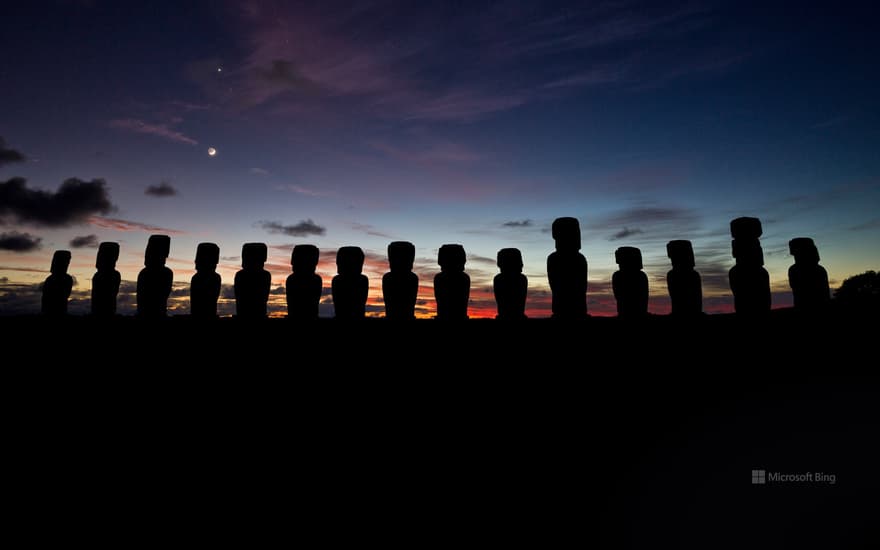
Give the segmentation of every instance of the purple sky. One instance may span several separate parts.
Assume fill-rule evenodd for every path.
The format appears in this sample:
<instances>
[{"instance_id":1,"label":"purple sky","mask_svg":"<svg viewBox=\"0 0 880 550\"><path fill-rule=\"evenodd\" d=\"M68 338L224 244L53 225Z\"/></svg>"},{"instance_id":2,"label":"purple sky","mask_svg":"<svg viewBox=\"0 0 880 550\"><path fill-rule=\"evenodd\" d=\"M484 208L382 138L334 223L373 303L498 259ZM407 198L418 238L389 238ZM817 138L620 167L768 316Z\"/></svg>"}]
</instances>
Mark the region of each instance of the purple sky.
<instances>
[{"instance_id":1,"label":"purple sky","mask_svg":"<svg viewBox=\"0 0 880 550\"><path fill-rule=\"evenodd\" d=\"M521 248L530 285L530 314L547 315L545 260L554 247L547 229L558 215L580 218L594 314L615 311L609 288L617 246L640 246L651 283L651 311L667 312L665 243L673 238L693 240L709 311L729 311L730 218L755 215L764 221L763 249L777 305L787 305L787 241L798 236L814 237L833 286L849 275L880 267L880 168L876 9L869 4L788 7L742 2L501 2L443 3L383 2L165 2L138 4L96 0L89 2L27 2L5 6L0 26L0 186L0 314L38 311L39 290L55 248L73 250L74 312L86 311L97 241L119 241L122 279L135 280L149 233L170 233L177 310L187 310L186 290L198 241L219 243L223 283L231 283L244 241L270 244L270 269L276 287L289 275L289 251L295 243L314 243L323 250L320 272L329 286L336 247L357 244L366 250L373 309L381 312L380 276L386 269L385 248L392 239L416 244L423 313L433 310L430 284L440 244L461 243L468 250L475 314L495 313L490 290L496 252L505 247ZM122 309L129 312L132 299L124 295Z\"/></svg>"}]
</instances>

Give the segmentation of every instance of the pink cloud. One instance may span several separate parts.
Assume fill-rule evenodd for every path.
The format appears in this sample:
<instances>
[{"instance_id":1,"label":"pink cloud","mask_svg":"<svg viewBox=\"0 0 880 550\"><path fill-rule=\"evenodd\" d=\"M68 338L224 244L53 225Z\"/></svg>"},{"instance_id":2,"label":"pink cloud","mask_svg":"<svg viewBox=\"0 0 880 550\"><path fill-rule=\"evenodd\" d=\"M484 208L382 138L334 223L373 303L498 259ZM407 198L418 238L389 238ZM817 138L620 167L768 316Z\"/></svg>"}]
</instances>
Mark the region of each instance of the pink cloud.
<instances>
[{"instance_id":1,"label":"pink cloud","mask_svg":"<svg viewBox=\"0 0 880 550\"><path fill-rule=\"evenodd\" d=\"M158 136L171 141L181 143L192 145L197 145L198 141L182 133L171 128L166 124L151 124L138 119L126 118L128 119L115 119L110 121L109 124L113 128L130 131L136 133ZM178 124L182 119L174 119L172 124Z\"/></svg>"},{"instance_id":2,"label":"pink cloud","mask_svg":"<svg viewBox=\"0 0 880 550\"><path fill-rule=\"evenodd\" d=\"M139 231L153 233L160 233L172 235L180 235L186 233L183 231L155 226L126 220L96 216L92 216L89 220L90 224L97 227L119 231L123 231L127 232L134 231Z\"/></svg>"},{"instance_id":3,"label":"pink cloud","mask_svg":"<svg viewBox=\"0 0 880 550\"><path fill-rule=\"evenodd\" d=\"M331 191L321 191L309 188L294 184L285 184L276 186L275 189L281 191L288 191L307 196L317 198L334 196L336 194Z\"/></svg>"}]
</instances>

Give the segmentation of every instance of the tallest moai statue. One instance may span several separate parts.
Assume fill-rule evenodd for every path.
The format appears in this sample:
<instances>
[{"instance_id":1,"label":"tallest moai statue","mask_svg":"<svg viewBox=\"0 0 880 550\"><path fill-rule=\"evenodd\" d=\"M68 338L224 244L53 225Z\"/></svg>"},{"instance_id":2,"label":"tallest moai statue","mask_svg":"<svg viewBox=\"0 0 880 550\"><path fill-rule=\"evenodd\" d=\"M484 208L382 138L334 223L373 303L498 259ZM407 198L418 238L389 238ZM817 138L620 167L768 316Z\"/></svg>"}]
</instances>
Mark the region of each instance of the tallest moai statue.
<instances>
[{"instance_id":1,"label":"tallest moai statue","mask_svg":"<svg viewBox=\"0 0 880 550\"><path fill-rule=\"evenodd\" d=\"M585 257L580 253L581 245L581 234L578 219L571 217L562 217L555 220L552 225L552 236L555 241L556 251L549 255L547 261L548 278L552 293L552 307L553 317L559 319L581 319L587 316L587 304L586 300L588 267Z\"/></svg>"}]
</instances>

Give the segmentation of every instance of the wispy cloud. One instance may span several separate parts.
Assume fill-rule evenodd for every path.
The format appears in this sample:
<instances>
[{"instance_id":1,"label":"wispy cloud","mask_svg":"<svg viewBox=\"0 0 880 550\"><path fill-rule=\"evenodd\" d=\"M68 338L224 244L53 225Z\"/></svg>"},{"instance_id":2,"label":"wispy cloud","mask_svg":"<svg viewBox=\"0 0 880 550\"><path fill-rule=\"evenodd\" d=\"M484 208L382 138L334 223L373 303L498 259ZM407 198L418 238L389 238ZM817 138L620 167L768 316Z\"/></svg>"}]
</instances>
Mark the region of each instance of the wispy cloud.
<instances>
[{"instance_id":1,"label":"wispy cloud","mask_svg":"<svg viewBox=\"0 0 880 550\"><path fill-rule=\"evenodd\" d=\"M505 222L501 224L502 227L509 228L525 228L533 226L533 221L530 219L525 219L521 220L514 220Z\"/></svg>"},{"instance_id":2,"label":"wispy cloud","mask_svg":"<svg viewBox=\"0 0 880 550\"><path fill-rule=\"evenodd\" d=\"M716 69L725 57L723 46L696 51L686 47L688 37L709 27L713 21L702 7L648 3L636 9L628 2L590 3L574 6L500 4L452 10L428 4L400 7L383 2L352 5L248 4L241 12L245 35L241 45L246 53L236 67L217 73L218 59L205 59L191 64L187 72L217 103L236 109L250 109L269 104L278 112L333 112L338 97L346 97L349 108L374 116L410 121L448 121L467 122L584 88L622 83L663 82L682 75Z\"/></svg>"},{"instance_id":3,"label":"wispy cloud","mask_svg":"<svg viewBox=\"0 0 880 550\"><path fill-rule=\"evenodd\" d=\"M171 125L163 123L150 123L139 119L126 118L110 120L109 125L114 128L141 134L151 135L163 138L169 141L191 145L197 145L198 141L172 128Z\"/></svg>"},{"instance_id":4,"label":"wispy cloud","mask_svg":"<svg viewBox=\"0 0 880 550\"><path fill-rule=\"evenodd\" d=\"M831 127L838 126L845 123L851 119L852 117L848 115L841 115L829 118L816 123L811 126L812 129L823 129Z\"/></svg>"},{"instance_id":5,"label":"wispy cloud","mask_svg":"<svg viewBox=\"0 0 880 550\"><path fill-rule=\"evenodd\" d=\"M393 239L394 237L388 234L377 229L374 225L358 223L354 222L356 223L351 223L351 227L356 231L364 233L368 235L380 237L382 238Z\"/></svg>"},{"instance_id":6,"label":"wispy cloud","mask_svg":"<svg viewBox=\"0 0 880 550\"><path fill-rule=\"evenodd\" d=\"M267 170L262 168L256 167L254 167L249 170L253 174L264 176L269 176L270 174L271 173Z\"/></svg>"},{"instance_id":7,"label":"wispy cloud","mask_svg":"<svg viewBox=\"0 0 880 550\"><path fill-rule=\"evenodd\" d=\"M849 231L862 231L880 228L880 218L877 218L849 227Z\"/></svg>"},{"instance_id":8,"label":"wispy cloud","mask_svg":"<svg viewBox=\"0 0 880 550\"><path fill-rule=\"evenodd\" d=\"M277 221L260 221L257 225L269 233L300 237L313 235L318 236L323 236L326 232L326 228L317 224L311 219L306 219L295 224L287 225Z\"/></svg>"},{"instance_id":9,"label":"wispy cloud","mask_svg":"<svg viewBox=\"0 0 880 550\"><path fill-rule=\"evenodd\" d=\"M322 191L294 184L275 185L275 189L281 191L287 191L315 198L328 197L335 195L335 193L328 191Z\"/></svg>"},{"instance_id":10,"label":"wispy cloud","mask_svg":"<svg viewBox=\"0 0 880 550\"><path fill-rule=\"evenodd\" d=\"M184 231L166 228L143 223L113 218L108 218L97 216L92 216L89 220L90 225L97 227L119 231L134 231L175 235L180 235L185 233Z\"/></svg>"},{"instance_id":11,"label":"wispy cloud","mask_svg":"<svg viewBox=\"0 0 880 550\"><path fill-rule=\"evenodd\" d=\"M49 273L50 271L46 269L33 267L27 267L5 266L0 266L0 271L11 271L33 273Z\"/></svg>"}]
</instances>

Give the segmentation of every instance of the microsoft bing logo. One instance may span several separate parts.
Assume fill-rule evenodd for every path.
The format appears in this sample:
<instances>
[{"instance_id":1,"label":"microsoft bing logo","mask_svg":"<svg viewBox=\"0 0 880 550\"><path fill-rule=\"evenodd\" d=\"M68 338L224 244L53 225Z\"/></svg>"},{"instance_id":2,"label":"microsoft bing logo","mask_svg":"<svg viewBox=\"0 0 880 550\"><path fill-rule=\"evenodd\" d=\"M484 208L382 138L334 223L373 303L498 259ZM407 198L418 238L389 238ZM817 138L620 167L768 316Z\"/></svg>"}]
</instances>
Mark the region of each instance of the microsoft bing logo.
<instances>
[{"instance_id":1,"label":"microsoft bing logo","mask_svg":"<svg viewBox=\"0 0 880 550\"><path fill-rule=\"evenodd\" d=\"M766 470L751 470L751 484L766 484Z\"/></svg>"}]
</instances>

